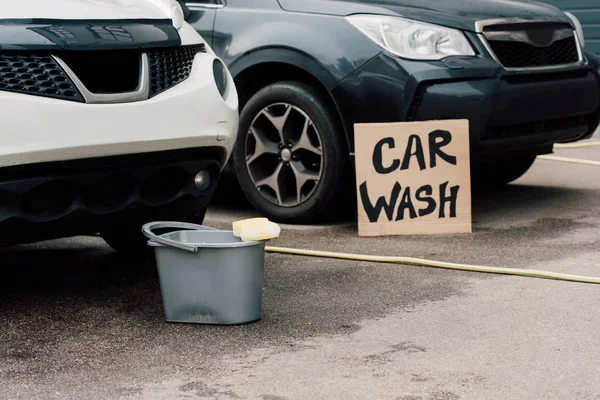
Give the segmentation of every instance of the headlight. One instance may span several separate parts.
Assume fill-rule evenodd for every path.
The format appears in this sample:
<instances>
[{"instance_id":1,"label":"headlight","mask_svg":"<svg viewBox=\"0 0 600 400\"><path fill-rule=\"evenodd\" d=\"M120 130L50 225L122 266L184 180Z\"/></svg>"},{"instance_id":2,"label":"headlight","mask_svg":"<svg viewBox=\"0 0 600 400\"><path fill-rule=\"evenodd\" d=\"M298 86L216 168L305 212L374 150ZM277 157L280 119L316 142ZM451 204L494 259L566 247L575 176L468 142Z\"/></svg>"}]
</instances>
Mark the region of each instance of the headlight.
<instances>
[{"instance_id":1,"label":"headlight","mask_svg":"<svg viewBox=\"0 0 600 400\"><path fill-rule=\"evenodd\" d=\"M582 26L580 22L577 17L576 17L572 14L568 12L566 12L567 16L570 18L574 25L582 48L585 46L585 41Z\"/></svg>"},{"instance_id":2,"label":"headlight","mask_svg":"<svg viewBox=\"0 0 600 400\"><path fill-rule=\"evenodd\" d=\"M396 17L372 15L353 15L345 18L353 25L369 38L386 50L401 57L417 60L439 60L449 56L459 55L464 56L474 56L475 52L464 34L458 30Z\"/></svg>"},{"instance_id":3,"label":"headlight","mask_svg":"<svg viewBox=\"0 0 600 400\"><path fill-rule=\"evenodd\" d=\"M159 8L172 20L173 25L176 29L180 29L182 27L184 20L184 14L180 4L174 0L148 0L153 4Z\"/></svg>"}]
</instances>

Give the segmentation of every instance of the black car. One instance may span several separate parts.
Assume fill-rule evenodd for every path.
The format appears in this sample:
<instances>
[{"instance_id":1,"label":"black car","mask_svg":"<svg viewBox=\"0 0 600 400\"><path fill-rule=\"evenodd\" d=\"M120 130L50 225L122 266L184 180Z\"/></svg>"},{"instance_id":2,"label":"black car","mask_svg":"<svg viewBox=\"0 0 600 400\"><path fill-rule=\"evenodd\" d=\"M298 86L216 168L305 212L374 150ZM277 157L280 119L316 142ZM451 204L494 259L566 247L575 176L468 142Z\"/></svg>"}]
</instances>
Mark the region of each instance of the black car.
<instances>
[{"instance_id":1,"label":"black car","mask_svg":"<svg viewBox=\"0 0 600 400\"><path fill-rule=\"evenodd\" d=\"M387 122L467 118L470 123L473 180L477 184L496 185L509 183L526 173L538 155L552 152L554 143L576 141L590 137L598 126L600 114L600 64L597 56L584 51L580 24L573 16L546 4L521 0L199 0L186 2L189 9L188 21L211 43L213 49L227 64L234 77L240 99L241 118L239 134L232 158L235 174L249 201L262 213L275 221L308 222L322 219L356 196L353 187L353 123Z\"/></svg>"}]
</instances>

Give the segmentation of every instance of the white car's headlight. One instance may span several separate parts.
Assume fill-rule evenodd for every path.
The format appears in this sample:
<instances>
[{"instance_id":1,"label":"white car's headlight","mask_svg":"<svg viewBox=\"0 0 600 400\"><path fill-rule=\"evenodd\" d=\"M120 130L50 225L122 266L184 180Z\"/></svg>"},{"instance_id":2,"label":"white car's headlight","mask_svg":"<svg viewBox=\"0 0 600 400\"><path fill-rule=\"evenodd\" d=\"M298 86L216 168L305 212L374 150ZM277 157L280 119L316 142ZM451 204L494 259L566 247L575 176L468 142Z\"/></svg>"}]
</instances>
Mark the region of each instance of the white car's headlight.
<instances>
[{"instance_id":1,"label":"white car's headlight","mask_svg":"<svg viewBox=\"0 0 600 400\"><path fill-rule=\"evenodd\" d=\"M162 10L172 21L173 25L176 29L180 29L184 22L184 14L180 4L174 0L147 0Z\"/></svg>"},{"instance_id":2,"label":"white car's headlight","mask_svg":"<svg viewBox=\"0 0 600 400\"><path fill-rule=\"evenodd\" d=\"M369 38L388 51L401 57L416 60L439 60L449 56L474 56L475 52L464 34L458 30L397 17L373 15L353 15L345 18L353 25Z\"/></svg>"},{"instance_id":3,"label":"white car's headlight","mask_svg":"<svg viewBox=\"0 0 600 400\"><path fill-rule=\"evenodd\" d=\"M584 37L583 30L581 23L574 15L568 12L566 12L567 16L570 18L574 25L582 48L585 46L585 41Z\"/></svg>"}]
</instances>

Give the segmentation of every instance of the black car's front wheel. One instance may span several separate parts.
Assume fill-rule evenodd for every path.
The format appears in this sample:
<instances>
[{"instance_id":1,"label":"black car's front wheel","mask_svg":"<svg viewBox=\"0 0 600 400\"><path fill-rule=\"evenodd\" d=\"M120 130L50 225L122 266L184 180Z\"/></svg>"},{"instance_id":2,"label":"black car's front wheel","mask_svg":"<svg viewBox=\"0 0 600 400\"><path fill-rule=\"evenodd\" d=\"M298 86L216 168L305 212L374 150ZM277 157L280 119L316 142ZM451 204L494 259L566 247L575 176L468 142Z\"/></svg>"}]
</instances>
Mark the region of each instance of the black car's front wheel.
<instances>
[{"instance_id":1,"label":"black car's front wheel","mask_svg":"<svg viewBox=\"0 0 600 400\"><path fill-rule=\"evenodd\" d=\"M339 197L347 188L348 168L348 153L344 135L334 108L321 92L309 84L293 81L273 83L259 91L246 103L241 112L239 136L232 156L234 169L242 190L253 206L274 221L296 223L316 222L327 218Z\"/></svg>"}]
</instances>

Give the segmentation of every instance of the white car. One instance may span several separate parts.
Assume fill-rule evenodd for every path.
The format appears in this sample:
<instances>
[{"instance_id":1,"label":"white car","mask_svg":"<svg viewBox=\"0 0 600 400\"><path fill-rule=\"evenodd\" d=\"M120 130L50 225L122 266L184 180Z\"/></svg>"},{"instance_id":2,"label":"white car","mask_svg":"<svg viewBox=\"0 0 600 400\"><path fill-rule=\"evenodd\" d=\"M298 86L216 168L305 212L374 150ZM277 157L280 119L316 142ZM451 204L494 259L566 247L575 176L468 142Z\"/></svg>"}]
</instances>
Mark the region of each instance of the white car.
<instances>
[{"instance_id":1,"label":"white car","mask_svg":"<svg viewBox=\"0 0 600 400\"><path fill-rule=\"evenodd\" d=\"M185 22L180 4L174 0L15 0L2 2L0 9L0 246L10 245L99 232L112 247L122 250L138 250L145 245L140 226L145 222L165 219L200 222L233 147L238 127L238 98L230 72L199 34Z\"/></svg>"}]
</instances>

